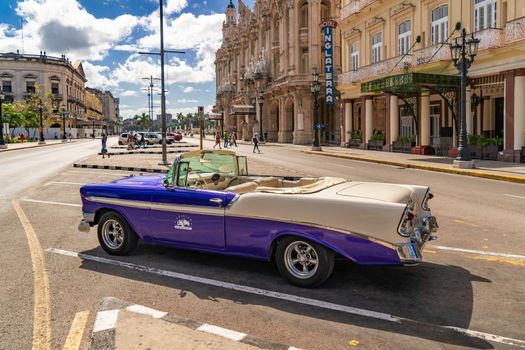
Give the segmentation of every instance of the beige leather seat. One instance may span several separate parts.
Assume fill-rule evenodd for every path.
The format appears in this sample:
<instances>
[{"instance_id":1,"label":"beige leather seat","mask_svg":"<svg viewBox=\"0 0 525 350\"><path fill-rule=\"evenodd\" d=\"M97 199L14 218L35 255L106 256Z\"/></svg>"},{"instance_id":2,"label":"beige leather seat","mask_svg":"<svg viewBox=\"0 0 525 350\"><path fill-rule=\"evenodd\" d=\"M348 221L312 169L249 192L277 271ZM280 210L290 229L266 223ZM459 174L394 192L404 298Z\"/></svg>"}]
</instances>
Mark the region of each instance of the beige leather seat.
<instances>
[{"instance_id":1,"label":"beige leather seat","mask_svg":"<svg viewBox=\"0 0 525 350\"><path fill-rule=\"evenodd\" d=\"M267 177L269 178L264 178L255 180L254 182L257 183L258 186L262 187L266 187L281 188L282 186L282 180L275 177Z\"/></svg>"}]
</instances>

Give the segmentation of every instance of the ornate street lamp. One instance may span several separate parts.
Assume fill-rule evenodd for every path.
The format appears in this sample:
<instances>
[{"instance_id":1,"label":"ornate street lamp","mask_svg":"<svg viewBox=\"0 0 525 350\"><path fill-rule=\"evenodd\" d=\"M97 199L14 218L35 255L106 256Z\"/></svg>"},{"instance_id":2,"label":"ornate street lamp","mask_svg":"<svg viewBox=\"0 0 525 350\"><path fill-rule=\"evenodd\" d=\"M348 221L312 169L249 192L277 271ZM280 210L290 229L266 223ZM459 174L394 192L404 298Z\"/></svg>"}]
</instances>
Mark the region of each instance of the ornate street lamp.
<instances>
[{"instance_id":1,"label":"ornate street lamp","mask_svg":"<svg viewBox=\"0 0 525 350\"><path fill-rule=\"evenodd\" d=\"M43 130L43 103L41 98L39 101L39 140L40 141L37 143L41 145L46 143L45 140Z\"/></svg>"},{"instance_id":2,"label":"ornate street lamp","mask_svg":"<svg viewBox=\"0 0 525 350\"><path fill-rule=\"evenodd\" d=\"M319 75L315 67L312 72L311 90L313 98L313 126L314 138L312 148L313 151L321 151L321 149L318 128L319 130L318 119L318 97L320 90Z\"/></svg>"},{"instance_id":3,"label":"ornate street lamp","mask_svg":"<svg viewBox=\"0 0 525 350\"><path fill-rule=\"evenodd\" d=\"M4 149L8 147L7 146L4 140L3 121L2 105L5 98L5 96L2 90L0 90L0 149Z\"/></svg>"},{"instance_id":4,"label":"ornate street lamp","mask_svg":"<svg viewBox=\"0 0 525 350\"><path fill-rule=\"evenodd\" d=\"M61 109L62 119L62 124L63 130L62 141L63 143L67 142L66 127L66 116L68 112L67 112L65 107L63 105Z\"/></svg>"},{"instance_id":5,"label":"ornate street lamp","mask_svg":"<svg viewBox=\"0 0 525 350\"><path fill-rule=\"evenodd\" d=\"M260 93L258 97L259 109L260 109L259 120L259 141L261 142L265 142L265 139L263 133L263 111L264 97L262 93Z\"/></svg>"},{"instance_id":6,"label":"ornate street lamp","mask_svg":"<svg viewBox=\"0 0 525 350\"><path fill-rule=\"evenodd\" d=\"M457 38L450 46L453 63L460 73L461 77L460 117L461 122L459 139L458 156L454 162L454 167L463 168L474 168L474 163L471 158L468 146L466 124L466 91L468 80L468 70L474 62L474 59L478 52L480 39L474 38L472 33L470 38L467 38L466 30L463 28L459 42Z\"/></svg>"}]
</instances>

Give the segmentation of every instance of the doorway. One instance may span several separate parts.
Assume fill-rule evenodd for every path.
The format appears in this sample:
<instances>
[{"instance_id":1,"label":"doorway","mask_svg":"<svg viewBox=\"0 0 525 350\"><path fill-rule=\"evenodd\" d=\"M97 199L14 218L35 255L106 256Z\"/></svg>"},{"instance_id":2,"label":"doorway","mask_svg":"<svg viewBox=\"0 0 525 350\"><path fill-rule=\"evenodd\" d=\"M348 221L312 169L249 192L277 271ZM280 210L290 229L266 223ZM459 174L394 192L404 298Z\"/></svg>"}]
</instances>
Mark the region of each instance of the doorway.
<instances>
[{"instance_id":1,"label":"doorway","mask_svg":"<svg viewBox=\"0 0 525 350\"><path fill-rule=\"evenodd\" d=\"M502 97L500 98L495 98L495 129L494 136L501 137L503 137L504 123L504 98Z\"/></svg>"}]
</instances>

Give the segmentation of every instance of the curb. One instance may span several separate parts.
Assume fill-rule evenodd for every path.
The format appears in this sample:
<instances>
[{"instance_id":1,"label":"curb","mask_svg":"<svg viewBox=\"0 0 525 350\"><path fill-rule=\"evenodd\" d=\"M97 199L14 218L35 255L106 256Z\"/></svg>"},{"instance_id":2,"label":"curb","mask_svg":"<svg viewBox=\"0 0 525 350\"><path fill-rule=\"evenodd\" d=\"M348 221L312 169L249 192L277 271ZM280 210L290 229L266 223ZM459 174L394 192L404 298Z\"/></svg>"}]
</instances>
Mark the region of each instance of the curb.
<instances>
[{"instance_id":1,"label":"curb","mask_svg":"<svg viewBox=\"0 0 525 350\"><path fill-rule=\"evenodd\" d=\"M118 318L118 315L121 310L149 316L189 328L195 331L203 332L262 349L279 350L301 350L294 347L268 341L239 332L181 317L165 312L160 311L136 304L132 304L116 298L110 297L106 297L101 302L96 317L90 341L89 349L95 350L104 349L115 349L115 329Z\"/></svg>"},{"instance_id":2,"label":"curb","mask_svg":"<svg viewBox=\"0 0 525 350\"><path fill-rule=\"evenodd\" d=\"M100 165L84 164L80 164L76 163L72 166L75 168L93 169L112 170L130 171L134 172L138 172L157 173L163 174L168 172L168 169L164 169L142 168L136 167L116 166Z\"/></svg>"},{"instance_id":3,"label":"curb","mask_svg":"<svg viewBox=\"0 0 525 350\"><path fill-rule=\"evenodd\" d=\"M131 152L110 152L106 154L109 154L110 156L117 155L123 155L142 154L163 154L163 152L161 151L133 151ZM168 151L165 153L170 154L176 154L185 153L188 151L182 150L179 150L175 151ZM98 155L102 155L102 153L98 153Z\"/></svg>"},{"instance_id":4,"label":"curb","mask_svg":"<svg viewBox=\"0 0 525 350\"><path fill-rule=\"evenodd\" d=\"M415 169L438 172L482 178L509 182L525 184L525 177L509 175L493 174L485 172L465 170L433 166L422 165L411 163L365 158L344 154L331 153L306 150L302 150L303 153L338 158L354 160L385 165L396 166Z\"/></svg>"}]
</instances>

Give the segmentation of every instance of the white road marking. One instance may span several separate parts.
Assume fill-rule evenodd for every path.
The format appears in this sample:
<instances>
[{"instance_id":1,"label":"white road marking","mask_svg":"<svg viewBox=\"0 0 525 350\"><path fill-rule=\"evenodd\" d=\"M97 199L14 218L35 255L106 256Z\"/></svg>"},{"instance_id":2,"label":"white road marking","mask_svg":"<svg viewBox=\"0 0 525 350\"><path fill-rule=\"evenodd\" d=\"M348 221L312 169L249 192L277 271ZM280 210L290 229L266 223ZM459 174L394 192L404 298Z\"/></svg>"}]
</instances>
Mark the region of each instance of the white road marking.
<instances>
[{"instance_id":1,"label":"white road marking","mask_svg":"<svg viewBox=\"0 0 525 350\"><path fill-rule=\"evenodd\" d=\"M52 181L51 181L49 182L47 182L44 186L46 187L53 184L62 185L85 185L85 183L71 182Z\"/></svg>"},{"instance_id":2,"label":"white road marking","mask_svg":"<svg viewBox=\"0 0 525 350\"><path fill-rule=\"evenodd\" d=\"M137 313L150 316L154 318L159 318L159 319L167 315L167 312L163 312L150 308L140 305L135 305L127 306L126 310Z\"/></svg>"},{"instance_id":3,"label":"white road marking","mask_svg":"<svg viewBox=\"0 0 525 350\"><path fill-rule=\"evenodd\" d=\"M48 201L38 200L34 199L22 198L21 201L25 202L38 203L43 204L58 205L65 206L78 207L82 207L82 205L81 204L77 204L60 202Z\"/></svg>"},{"instance_id":4,"label":"white road marking","mask_svg":"<svg viewBox=\"0 0 525 350\"><path fill-rule=\"evenodd\" d=\"M304 297L257 288L190 275L145 266L126 262L73 252L55 248L50 248L45 251L53 253L97 262L161 276L179 279L223 288L292 302L346 313L361 316L373 318L395 323L401 323L404 321L421 324L423 322L378 312L342 305ZM525 348L525 341L472 330L450 326L432 325L436 328L453 330L466 335L486 340Z\"/></svg>"},{"instance_id":5,"label":"white road marking","mask_svg":"<svg viewBox=\"0 0 525 350\"><path fill-rule=\"evenodd\" d=\"M509 258L525 259L525 255L508 254L504 253L492 252L476 250L457 248L453 247L441 246L429 245L428 248L432 248L441 250L445 250L465 253L482 255Z\"/></svg>"},{"instance_id":6,"label":"white road marking","mask_svg":"<svg viewBox=\"0 0 525 350\"><path fill-rule=\"evenodd\" d=\"M238 332L220 327L212 325L206 324L204 324L198 328L197 329L197 330L216 335L235 341L240 341L245 338L248 334Z\"/></svg>"},{"instance_id":7,"label":"white road marking","mask_svg":"<svg viewBox=\"0 0 525 350\"><path fill-rule=\"evenodd\" d=\"M525 200L525 197L521 196L512 195L508 194L504 194L504 196L508 196L509 197L521 199Z\"/></svg>"},{"instance_id":8,"label":"white road marking","mask_svg":"<svg viewBox=\"0 0 525 350\"><path fill-rule=\"evenodd\" d=\"M93 332L97 332L114 329L118 318L119 310L115 310L101 311L97 313L95 322Z\"/></svg>"}]
</instances>

